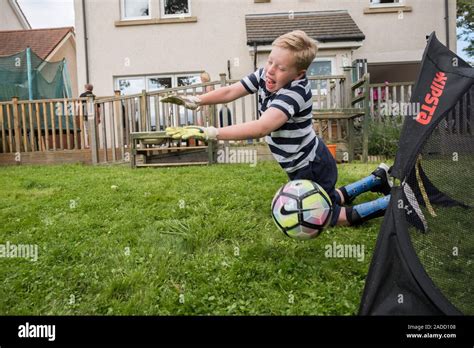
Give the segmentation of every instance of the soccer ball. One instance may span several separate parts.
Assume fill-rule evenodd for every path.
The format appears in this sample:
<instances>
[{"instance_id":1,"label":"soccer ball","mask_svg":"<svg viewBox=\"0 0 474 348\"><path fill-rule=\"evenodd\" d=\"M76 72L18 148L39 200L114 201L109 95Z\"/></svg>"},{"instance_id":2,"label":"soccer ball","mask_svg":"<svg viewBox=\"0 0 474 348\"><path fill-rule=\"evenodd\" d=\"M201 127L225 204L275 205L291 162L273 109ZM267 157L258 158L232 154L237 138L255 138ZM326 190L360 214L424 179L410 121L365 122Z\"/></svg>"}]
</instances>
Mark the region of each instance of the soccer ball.
<instances>
[{"instance_id":1,"label":"soccer ball","mask_svg":"<svg viewBox=\"0 0 474 348\"><path fill-rule=\"evenodd\" d=\"M272 211L272 216L279 229L288 236L296 239L303 240L311 239L317 237L328 224L333 210L331 201L327 193L321 186L314 182L307 180L295 180L289 182L280 188L275 195L271 205Z\"/></svg>"}]
</instances>

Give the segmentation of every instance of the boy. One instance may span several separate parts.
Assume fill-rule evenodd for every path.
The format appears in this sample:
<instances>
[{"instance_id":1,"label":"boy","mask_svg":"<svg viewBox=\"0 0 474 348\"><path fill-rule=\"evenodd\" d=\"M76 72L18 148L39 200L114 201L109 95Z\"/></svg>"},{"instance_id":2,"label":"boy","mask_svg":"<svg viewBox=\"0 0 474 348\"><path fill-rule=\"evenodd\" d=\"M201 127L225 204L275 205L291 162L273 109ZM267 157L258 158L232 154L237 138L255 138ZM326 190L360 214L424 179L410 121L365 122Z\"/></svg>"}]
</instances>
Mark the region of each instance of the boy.
<instances>
[{"instance_id":1,"label":"boy","mask_svg":"<svg viewBox=\"0 0 474 348\"><path fill-rule=\"evenodd\" d=\"M350 207L342 207L350 202L358 195L369 190L389 195L392 185L389 180L388 167L383 163L369 176L355 183L336 189L337 173L336 163L323 141L314 132L312 121L312 101L311 86L306 76L306 70L314 59L317 51L316 42L307 36L305 32L298 30L280 36L275 40L265 67L260 69L244 78L239 82L202 95L181 97L175 96L165 98L161 101L174 103L196 110L199 106L226 103L252 93L258 93L260 119L218 129L214 127L201 127L167 128L167 134L172 137L186 139L190 137L207 140L241 140L265 137L272 153L291 180L308 179L320 184L328 193L332 201L334 208L331 225L355 225L384 214L389 201L389 196L382 197L374 201Z\"/></svg>"}]
</instances>

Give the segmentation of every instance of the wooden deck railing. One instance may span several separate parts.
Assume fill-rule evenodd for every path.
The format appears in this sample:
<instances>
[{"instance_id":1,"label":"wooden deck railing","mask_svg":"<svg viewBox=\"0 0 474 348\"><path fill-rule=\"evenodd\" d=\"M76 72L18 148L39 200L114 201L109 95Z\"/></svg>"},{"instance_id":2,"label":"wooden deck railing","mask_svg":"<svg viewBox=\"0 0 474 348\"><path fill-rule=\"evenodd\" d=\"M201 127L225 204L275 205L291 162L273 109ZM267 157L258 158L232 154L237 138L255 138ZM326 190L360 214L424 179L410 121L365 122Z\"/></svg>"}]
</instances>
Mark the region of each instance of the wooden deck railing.
<instances>
[{"instance_id":1,"label":"wooden deck railing","mask_svg":"<svg viewBox=\"0 0 474 348\"><path fill-rule=\"evenodd\" d=\"M161 99L171 93L186 95L198 95L239 81L229 80L221 73L219 81L141 93L133 95L121 95L117 90L114 96L97 98L53 99L30 101L21 101L16 98L7 102L0 102L0 154L32 153L79 152L86 154L92 163L97 163L124 160L129 158L131 132L145 132L162 131L169 127L176 127L194 124L221 127L231 124L238 124L258 119L256 95L250 95L226 104L202 107L199 111L188 110L181 106L161 103ZM313 90L313 116L316 133L330 143L347 142L351 160L357 147L355 129L362 129L362 152L365 158L367 154L367 123L378 120L383 116L381 112L384 102L409 102L413 83L370 84L369 76L365 75L362 79L354 83L350 84L350 70L341 75L309 77ZM260 142L249 138L249 142ZM370 113L371 117L362 118Z\"/></svg>"},{"instance_id":2,"label":"wooden deck railing","mask_svg":"<svg viewBox=\"0 0 474 348\"><path fill-rule=\"evenodd\" d=\"M410 102L413 87L415 82L411 81L409 82L388 83L374 84L370 84L370 114L373 120L380 120L385 116L394 116L394 115L390 113L391 107L390 105L397 104L398 110L395 116L403 116L403 107L412 108L417 106L408 105Z\"/></svg>"},{"instance_id":3,"label":"wooden deck railing","mask_svg":"<svg viewBox=\"0 0 474 348\"><path fill-rule=\"evenodd\" d=\"M86 145L84 137L85 131L84 114L86 99L51 99L31 101L24 101L14 97L10 102L0 102L0 153L39 152L53 150L73 150L84 149Z\"/></svg>"}]
</instances>

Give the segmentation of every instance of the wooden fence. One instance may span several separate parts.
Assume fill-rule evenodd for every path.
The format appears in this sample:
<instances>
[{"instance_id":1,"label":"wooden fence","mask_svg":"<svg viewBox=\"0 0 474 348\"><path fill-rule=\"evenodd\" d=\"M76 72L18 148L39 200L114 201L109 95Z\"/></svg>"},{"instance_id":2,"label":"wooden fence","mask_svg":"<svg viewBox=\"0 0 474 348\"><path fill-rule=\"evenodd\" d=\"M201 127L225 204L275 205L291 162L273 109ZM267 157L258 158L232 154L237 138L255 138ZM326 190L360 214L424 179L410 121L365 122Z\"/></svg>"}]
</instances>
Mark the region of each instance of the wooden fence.
<instances>
[{"instance_id":1,"label":"wooden fence","mask_svg":"<svg viewBox=\"0 0 474 348\"><path fill-rule=\"evenodd\" d=\"M370 114L373 120L377 121L381 120L385 117L392 116L390 117L405 116L409 113L412 114L417 114L418 105L411 105L410 102L414 82L401 82L399 83L370 84Z\"/></svg>"},{"instance_id":2,"label":"wooden fence","mask_svg":"<svg viewBox=\"0 0 474 348\"><path fill-rule=\"evenodd\" d=\"M161 99L171 93L186 95L198 95L239 81L229 80L221 73L219 81L141 93L123 96L117 90L114 96L98 98L53 99L29 101L21 101L15 98L7 102L0 102L0 164L25 163L50 163L79 162L96 164L123 161L128 161L130 157L130 132L162 131L169 127L185 126L190 124L211 125L218 127L252 121L258 118L256 95L250 95L226 104L206 106L197 111L188 110L181 106L161 103ZM346 72L342 75L309 77L313 92L313 116L316 133L330 143L347 144L348 160L352 160L357 152L363 154L363 159L367 159L367 125L384 117L382 113L384 102L409 102L413 82L370 85L369 75L365 75L361 80L351 84L350 72ZM235 143L260 143L262 139L250 140Z\"/></svg>"}]
</instances>

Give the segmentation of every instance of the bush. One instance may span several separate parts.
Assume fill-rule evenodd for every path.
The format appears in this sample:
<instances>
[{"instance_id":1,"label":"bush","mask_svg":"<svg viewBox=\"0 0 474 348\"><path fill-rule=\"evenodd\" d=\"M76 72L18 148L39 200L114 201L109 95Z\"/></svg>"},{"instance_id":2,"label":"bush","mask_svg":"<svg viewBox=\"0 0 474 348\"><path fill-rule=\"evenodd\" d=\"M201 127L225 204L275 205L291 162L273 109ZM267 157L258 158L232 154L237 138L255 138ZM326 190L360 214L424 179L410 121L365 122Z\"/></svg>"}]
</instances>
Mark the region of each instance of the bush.
<instances>
[{"instance_id":1,"label":"bush","mask_svg":"<svg viewBox=\"0 0 474 348\"><path fill-rule=\"evenodd\" d=\"M392 117L386 117L381 120L372 120L369 127L369 136L368 149L369 155L377 155L381 156L394 157L397 151L402 126L402 122Z\"/></svg>"}]
</instances>

